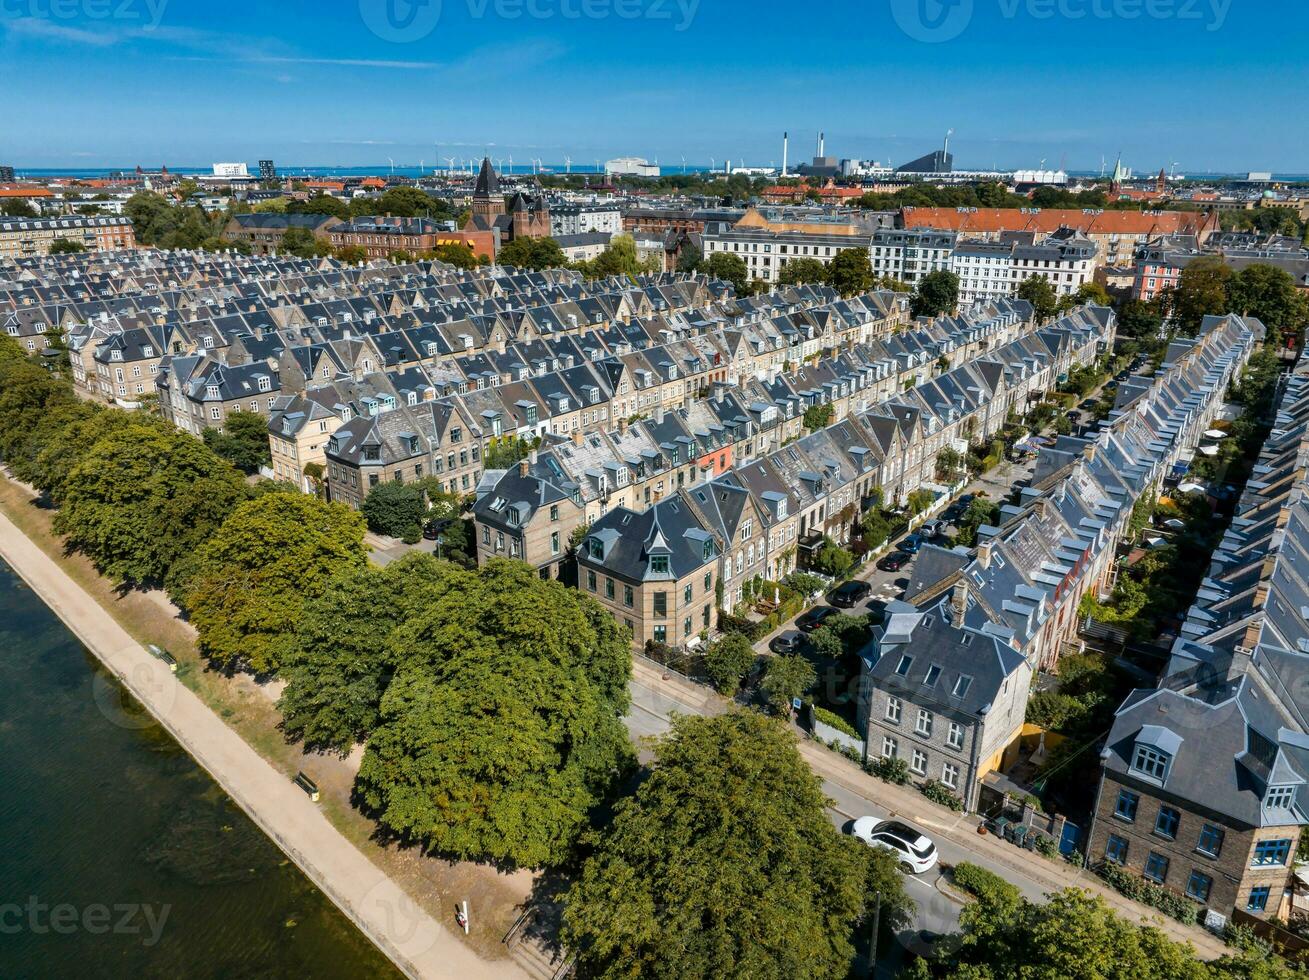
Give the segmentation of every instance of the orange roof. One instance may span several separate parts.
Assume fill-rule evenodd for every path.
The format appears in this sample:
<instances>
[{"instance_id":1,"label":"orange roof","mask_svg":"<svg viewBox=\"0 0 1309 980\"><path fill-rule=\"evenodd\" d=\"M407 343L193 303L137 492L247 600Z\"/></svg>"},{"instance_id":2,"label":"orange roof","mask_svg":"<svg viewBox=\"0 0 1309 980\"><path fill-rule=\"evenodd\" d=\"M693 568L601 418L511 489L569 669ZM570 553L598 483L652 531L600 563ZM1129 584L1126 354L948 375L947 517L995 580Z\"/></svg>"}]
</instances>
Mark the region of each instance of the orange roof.
<instances>
[{"instance_id":1,"label":"orange roof","mask_svg":"<svg viewBox=\"0 0 1309 980\"><path fill-rule=\"evenodd\" d=\"M344 190L344 183L335 181L306 181L305 186L309 188L321 189Z\"/></svg>"},{"instance_id":2,"label":"orange roof","mask_svg":"<svg viewBox=\"0 0 1309 980\"><path fill-rule=\"evenodd\" d=\"M385 187L385 181L377 177L367 177L362 179L361 186L380 187Z\"/></svg>"},{"instance_id":3,"label":"orange roof","mask_svg":"<svg viewBox=\"0 0 1309 980\"><path fill-rule=\"evenodd\" d=\"M23 187L15 185L0 186L0 197L9 198L31 197L38 198L46 198L56 196L46 187Z\"/></svg>"},{"instance_id":4,"label":"orange roof","mask_svg":"<svg viewBox=\"0 0 1309 980\"><path fill-rule=\"evenodd\" d=\"M906 207L901 210L904 228L932 228L984 234L1005 231L1030 231L1049 234L1063 228L1072 228L1088 235L1133 235L1196 234L1206 221L1206 215L1200 212L1108 210L1103 211L1071 209L1003 209L989 208L967 209L920 207Z\"/></svg>"}]
</instances>

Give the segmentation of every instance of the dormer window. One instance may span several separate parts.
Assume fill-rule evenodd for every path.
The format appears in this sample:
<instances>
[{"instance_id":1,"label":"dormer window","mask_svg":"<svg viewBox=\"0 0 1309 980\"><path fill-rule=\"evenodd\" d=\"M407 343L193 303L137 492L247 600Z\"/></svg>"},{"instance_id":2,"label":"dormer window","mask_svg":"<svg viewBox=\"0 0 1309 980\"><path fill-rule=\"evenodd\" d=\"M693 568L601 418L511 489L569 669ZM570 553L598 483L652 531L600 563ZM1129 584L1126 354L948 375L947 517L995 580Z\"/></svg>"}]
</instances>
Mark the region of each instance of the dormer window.
<instances>
[{"instance_id":1,"label":"dormer window","mask_svg":"<svg viewBox=\"0 0 1309 980\"><path fill-rule=\"evenodd\" d=\"M380 461L380 448L377 446L366 446L363 450L363 457L365 461L372 462Z\"/></svg>"},{"instance_id":2,"label":"dormer window","mask_svg":"<svg viewBox=\"0 0 1309 980\"><path fill-rule=\"evenodd\" d=\"M535 406L526 406L525 413L526 424L533 425L537 423L537 410Z\"/></svg>"},{"instance_id":3,"label":"dormer window","mask_svg":"<svg viewBox=\"0 0 1309 980\"><path fill-rule=\"evenodd\" d=\"M594 538L587 540L587 549L589 557L593 560L598 561L603 561L603 544L599 539Z\"/></svg>"},{"instance_id":4,"label":"dormer window","mask_svg":"<svg viewBox=\"0 0 1309 980\"><path fill-rule=\"evenodd\" d=\"M1295 794L1295 786L1271 786L1266 793L1264 803L1265 807L1272 809L1288 809L1293 805Z\"/></svg>"},{"instance_id":5,"label":"dormer window","mask_svg":"<svg viewBox=\"0 0 1309 980\"><path fill-rule=\"evenodd\" d=\"M650 571L655 574L669 574L669 556L665 555L655 555L650 557Z\"/></svg>"},{"instance_id":6,"label":"dormer window","mask_svg":"<svg viewBox=\"0 0 1309 980\"><path fill-rule=\"evenodd\" d=\"M703 560L707 562L711 560L713 556L713 542L710 540L705 540L703 547Z\"/></svg>"},{"instance_id":7,"label":"dormer window","mask_svg":"<svg viewBox=\"0 0 1309 980\"><path fill-rule=\"evenodd\" d=\"M211 398L220 398L219 387L211 385L206 387L206 397Z\"/></svg>"},{"instance_id":8,"label":"dormer window","mask_svg":"<svg viewBox=\"0 0 1309 980\"><path fill-rule=\"evenodd\" d=\"M271 379L266 376L260 376L257 381L259 392L267 392L271 390Z\"/></svg>"},{"instance_id":9,"label":"dormer window","mask_svg":"<svg viewBox=\"0 0 1309 980\"><path fill-rule=\"evenodd\" d=\"M1140 744L1136 746L1131 766L1133 771L1150 779L1161 783L1165 781L1170 763L1171 757L1147 745Z\"/></svg>"},{"instance_id":10,"label":"dormer window","mask_svg":"<svg viewBox=\"0 0 1309 980\"><path fill-rule=\"evenodd\" d=\"M907 655L903 655L895 670L896 674L903 677L907 675L912 666L914 657Z\"/></svg>"},{"instance_id":11,"label":"dormer window","mask_svg":"<svg viewBox=\"0 0 1309 980\"><path fill-rule=\"evenodd\" d=\"M507 511L507 520L511 523L515 525L521 524L521 513L518 507L510 507Z\"/></svg>"}]
</instances>

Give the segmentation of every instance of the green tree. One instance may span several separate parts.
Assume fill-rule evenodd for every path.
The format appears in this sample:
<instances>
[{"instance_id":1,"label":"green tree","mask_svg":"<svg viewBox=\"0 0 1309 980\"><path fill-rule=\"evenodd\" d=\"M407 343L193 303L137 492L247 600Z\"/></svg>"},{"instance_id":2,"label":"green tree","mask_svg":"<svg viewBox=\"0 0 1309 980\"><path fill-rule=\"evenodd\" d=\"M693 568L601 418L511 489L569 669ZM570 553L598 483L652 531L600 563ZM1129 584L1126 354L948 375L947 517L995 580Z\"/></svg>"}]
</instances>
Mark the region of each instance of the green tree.
<instances>
[{"instance_id":1,"label":"green tree","mask_svg":"<svg viewBox=\"0 0 1309 980\"><path fill-rule=\"evenodd\" d=\"M559 268L567 265L567 260L562 250L554 239L549 237L537 238L524 237L514 239L499 250L496 258L497 264L512 266L516 268L537 270L548 268Z\"/></svg>"},{"instance_id":2,"label":"green tree","mask_svg":"<svg viewBox=\"0 0 1309 980\"><path fill-rule=\"evenodd\" d=\"M371 564L343 570L324 583L320 594L305 603L293 644L288 649L280 673L287 683L279 702L285 734L290 741L303 741L308 748L347 755L356 744L366 740L380 721L381 700L404 653L390 642L391 634L407 620L419 614L428 603L440 600L447 588L463 574L454 565L414 551L382 569Z\"/></svg>"},{"instance_id":3,"label":"green tree","mask_svg":"<svg viewBox=\"0 0 1309 980\"><path fill-rule=\"evenodd\" d=\"M258 673L275 672L286 657L302 615L304 602L321 594L334 574L365 565L364 522L356 512L341 504L324 503L311 496L293 491L267 493L240 505L200 550L198 570L191 576L184 603L199 634L201 650L214 661L225 666L247 665Z\"/></svg>"},{"instance_id":4,"label":"green tree","mask_svg":"<svg viewBox=\"0 0 1309 980\"><path fill-rule=\"evenodd\" d=\"M867 248L848 248L838 250L827 268L827 282L845 297L869 291L875 283Z\"/></svg>"},{"instance_id":5,"label":"green tree","mask_svg":"<svg viewBox=\"0 0 1309 980\"><path fill-rule=\"evenodd\" d=\"M802 257L790 259L783 267L778 278L779 285L795 285L813 283L824 283L828 281L828 268L823 262L814 258Z\"/></svg>"},{"instance_id":6,"label":"green tree","mask_svg":"<svg viewBox=\"0 0 1309 980\"><path fill-rule=\"evenodd\" d=\"M35 208L28 202L19 198L15 198L0 202L0 215L8 217L35 218L39 216Z\"/></svg>"},{"instance_id":7,"label":"green tree","mask_svg":"<svg viewBox=\"0 0 1309 980\"><path fill-rule=\"evenodd\" d=\"M711 277L723 280L731 284L738 296L748 295L749 287L749 272L744 260L738 255L721 252L713 252L705 263L705 271Z\"/></svg>"},{"instance_id":8,"label":"green tree","mask_svg":"<svg viewBox=\"0 0 1309 980\"><path fill-rule=\"evenodd\" d=\"M621 801L565 899L563 941L577 955L581 975L609 980L637 977L665 980L684 977L747 978L771 977L844 978L852 961L851 931L869 911L869 898L881 893L884 919L893 928L905 925L911 905L892 862L840 833L831 825L819 780L803 762L790 735L775 722L746 711L712 718L680 717L655 747L656 765L634 795Z\"/></svg>"},{"instance_id":9,"label":"green tree","mask_svg":"<svg viewBox=\"0 0 1309 980\"><path fill-rule=\"evenodd\" d=\"M526 564L501 560L452 576L439 600L428 602L388 637L388 655L398 665L381 701L379 725L373 730L355 785L359 797L389 833L449 856L530 868L559 863L568 853L593 807L609 796L631 767L632 750L620 718L627 710L626 684L630 673L630 639L609 614L592 601L556 581L544 581Z\"/></svg>"},{"instance_id":10,"label":"green tree","mask_svg":"<svg viewBox=\"0 0 1309 980\"><path fill-rule=\"evenodd\" d=\"M1156 339L1162 330L1163 319L1157 304L1134 299L1124 302L1118 312L1118 322L1117 327L1119 335L1127 339L1142 341L1148 341Z\"/></svg>"},{"instance_id":11,"label":"green tree","mask_svg":"<svg viewBox=\"0 0 1309 980\"><path fill-rule=\"evenodd\" d=\"M607 248L598 257L582 265L587 275L594 277L625 276L631 278L658 270L658 260L641 261L638 256L634 239L629 235L613 235Z\"/></svg>"},{"instance_id":12,"label":"green tree","mask_svg":"<svg viewBox=\"0 0 1309 980\"><path fill-rule=\"evenodd\" d=\"M767 662L761 686L770 704L789 716L794 698L801 697L809 691L817 681L817 676L813 667L802 655L785 655L772 658Z\"/></svg>"},{"instance_id":13,"label":"green tree","mask_svg":"<svg viewBox=\"0 0 1309 980\"><path fill-rule=\"evenodd\" d=\"M688 243L681 248L677 258L676 269L677 273L694 273L702 271L704 260L702 249Z\"/></svg>"},{"instance_id":14,"label":"green tree","mask_svg":"<svg viewBox=\"0 0 1309 980\"><path fill-rule=\"evenodd\" d=\"M421 523L425 509L422 491L417 485L386 481L372 488L362 503L361 510L370 531L392 537L417 539L421 534Z\"/></svg>"},{"instance_id":15,"label":"green tree","mask_svg":"<svg viewBox=\"0 0 1309 980\"><path fill-rule=\"evenodd\" d=\"M145 421L124 423L98 439L68 476L63 504L55 519L55 530L67 536L70 544L90 557L103 574L133 583L163 583L178 560L198 550L247 494L241 474L193 437Z\"/></svg>"},{"instance_id":16,"label":"green tree","mask_svg":"<svg viewBox=\"0 0 1309 980\"><path fill-rule=\"evenodd\" d=\"M437 199L417 187L399 186L387 189L376 202L371 204L373 214L387 214L398 217L425 217L449 219L453 217L453 210L448 203Z\"/></svg>"},{"instance_id":17,"label":"green tree","mask_svg":"<svg viewBox=\"0 0 1309 980\"><path fill-rule=\"evenodd\" d=\"M302 258L308 258L319 257L332 254L331 246L325 241L319 238L308 228L294 226L287 229L282 235L279 247L279 252Z\"/></svg>"},{"instance_id":18,"label":"green tree","mask_svg":"<svg viewBox=\"0 0 1309 980\"><path fill-rule=\"evenodd\" d=\"M719 693L726 695L733 693L754 664L756 655L750 640L741 633L729 633L722 639L713 645L704 655L704 667Z\"/></svg>"},{"instance_id":19,"label":"green tree","mask_svg":"<svg viewBox=\"0 0 1309 980\"><path fill-rule=\"evenodd\" d=\"M1205 316L1226 314L1229 310L1227 290L1232 276L1231 271L1222 258L1217 256L1202 256L1189 263L1183 270L1173 295L1173 318L1179 331L1188 336L1195 336Z\"/></svg>"},{"instance_id":20,"label":"green tree","mask_svg":"<svg viewBox=\"0 0 1309 980\"><path fill-rule=\"evenodd\" d=\"M288 213L311 214L325 215L344 220L349 216L349 205L341 199L325 194L319 193L303 202L297 201L284 205L283 210ZM279 201L285 201L279 197Z\"/></svg>"},{"instance_id":21,"label":"green tree","mask_svg":"<svg viewBox=\"0 0 1309 980\"><path fill-rule=\"evenodd\" d=\"M1257 263L1248 266L1232 277L1228 284L1229 310L1256 317L1268 328L1271 341L1278 346L1284 346L1288 340L1297 351L1303 344L1304 330L1309 317L1309 300L1297 288L1294 278L1284 270L1265 263Z\"/></svg>"},{"instance_id":22,"label":"green tree","mask_svg":"<svg viewBox=\"0 0 1309 980\"><path fill-rule=\"evenodd\" d=\"M938 270L924 276L919 282L911 303L911 312L914 317L922 316L933 317L954 313L958 305L959 289L959 278L947 270Z\"/></svg>"},{"instance_id":23,"label":"green tree","mask_svg":"<svg viewBox=\"0 0 1309 980\"><path fill-rule=\"evenodd\" d=\"M916 980L986 980L1013 977L1053 980L1057 978L1104 978L1110 980L1211 980L1250 978L1277 980L1301 975L1259 950L1240 951L1209 964L1197 959L1191 946L1173 941L1155 926L1141 926L1117 916L1104 900L1079 889L1064 889L1038 905L1001 890L985 889L977 901L962 910L960 942L941 944L942 954L933 965L921 960L908 975Z\"/></svg>"},{"instance_id":24,"label":"green tree","mask_svg":"<svg viewBox=\"0 0 1309 980\"><path fill-rule=\"evenodd\" d=\"M1027 301L1032 304L1038 322L1046 320L1055 315L1058 309L1058 300L1054 289L1049 280L1045 276L1033 275L1023 281L1019 286L1016 292L1017 297Z\"/></svg>"},{"instance_id":25,"label":"green tree","mask_svg":"<svg viewBox=\"0 0 1309 980\"><path fill-rule=\"evenodd\" d=\"M455 243L438 246L433 252L432 258L462 269L470 269L478 267L480 263L477 255L467 246Z\"/></svg>"},{"instance_id":26,"label":"green tree","mask_svg":"<svg viewBox=\"0 0 1309 980\"><path fill-rule=\"evenodd\" d=\"M86 250L84 243L64 238L57 238L51 242L49 249L49 255L80 253Z\"/></svg>"},{"instance_id":27,"label":"green tree","mask_svg":"<svg viewBox=\"0 0 1309 980\"><path fill-rule=\"evenodd\" d=\"M1080 306L1092 303L1101 306L1111 306L1111 298L1105 288L1099 282L1091 281L1081 285L1073 295L1074 306Z\"/></svg>"},{"instance_id":28,"label":"green tree","mask_svg":"<svg viewBox=\"0 0 1309 980\"><path fill-rule=\"evenodd\" d=\"M862 539L866 547L870 549L878 547L888 539L891 528L880 508L874 507L865 513L860 522L860 527Z\"/></svg>"},{"instance_id":29,"label":"green tree","mask_svg":"<svg viewBox=\"0 0 1309 980\"><path fill-rule=\"evenodd\" d=\"M832 403L821 403L809 406L805 411L802 420L805 428L812 432L825 427L831 421L834 411Z\"/></svg>"},{"instance_id":30,"label":"green tree","mask_svg":"<svg viewBox=\"0 0 1309 980\"><path fill-rule=\"evenodd\" d=\"M202 440L217 454L245 473L252 474L271 461L267 418L257 413L237 410L226 417L222 431L212 428L205 428Z\"/></svg>"}]
</instances>

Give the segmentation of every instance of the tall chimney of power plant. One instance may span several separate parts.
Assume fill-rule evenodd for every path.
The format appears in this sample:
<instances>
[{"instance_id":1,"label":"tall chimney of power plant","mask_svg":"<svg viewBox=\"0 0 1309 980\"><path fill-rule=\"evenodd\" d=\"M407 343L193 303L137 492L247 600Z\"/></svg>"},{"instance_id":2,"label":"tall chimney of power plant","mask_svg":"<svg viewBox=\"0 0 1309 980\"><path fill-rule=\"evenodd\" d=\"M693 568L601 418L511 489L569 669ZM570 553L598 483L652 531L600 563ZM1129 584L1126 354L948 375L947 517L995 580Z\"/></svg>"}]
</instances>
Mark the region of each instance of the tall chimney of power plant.
<instances>
[{"instance_id":1,"label":"tall chimney of power plant","mask_svg":"<svg viewBox=\"0 0 1309 980\"><path fill-rule=\"evenodd\" d=\"M825 133L820 132L819 137L819 145L818 154L821 159L825 154Z\"/></svg>"},{"instance_id":2,"label":"tall chimney of power plant","mask_svg":"<svg viewBox=\"0 0 1309 980\"><path fill-rule=\"evenodd\" d=\"M784 132L783 147L783 154L781 175L784 179L787 175L788 149L789 133Z\"/></svg>"}]
</instances>

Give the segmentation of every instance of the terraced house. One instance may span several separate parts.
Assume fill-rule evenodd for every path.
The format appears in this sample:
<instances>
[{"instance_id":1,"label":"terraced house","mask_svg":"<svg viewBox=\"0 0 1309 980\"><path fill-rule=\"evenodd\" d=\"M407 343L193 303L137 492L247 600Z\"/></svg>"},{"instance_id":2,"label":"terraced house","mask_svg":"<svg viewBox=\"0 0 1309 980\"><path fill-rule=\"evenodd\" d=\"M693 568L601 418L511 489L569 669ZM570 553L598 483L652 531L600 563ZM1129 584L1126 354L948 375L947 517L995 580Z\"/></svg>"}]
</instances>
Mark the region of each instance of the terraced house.
<instances>
[{"instance_id":1,"label":"terraced house","mask_svg":"<svg viewBox=\"0 0 1309 980\"><path fill-rule=\"evenodd\" d=\"M1101 757L1103 768L1089 850L1091 860L1113 862L1194 901L1212 927L1235 921L1286 919L1297 883L1293 869L1297 847L1309 816L1309 721L1309 620L1304 569L1309 565L1309 506L1305 503L1309 469L1309 368L1302 357L1285 389L1271 433L1192 606L1157 687L1135 690L1118 709Z\"/></svg>"},{"instance_id":2,"label":"terraced house","mask_svg":"<svg viewBox=\"0 0 1309 980\"><path fill-rule=\"evenodd\" d=\"M1031 484L1018 503L1002 506L1000 526L978 528L978 546L972 551L925 545L919 553L903 601L889 606L887 626L878 629L865 652L858 721L870 754L903 758L916 778L940 780L975 810L996 774L1016 761L1017 744L1034 672L1053 667L1078 632L1077 607L1083 595L1103 588L1136 500L1153 493L1180 460L1189 459L1221 406L1228 386L1264 332L1261 324L1232 316L1206 319L1198 339L1174 341L1157 375L1121 385L1114 412L1087 438L1062 437L1042 453Z\"/></svg>"}]
</instances>

